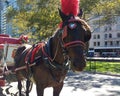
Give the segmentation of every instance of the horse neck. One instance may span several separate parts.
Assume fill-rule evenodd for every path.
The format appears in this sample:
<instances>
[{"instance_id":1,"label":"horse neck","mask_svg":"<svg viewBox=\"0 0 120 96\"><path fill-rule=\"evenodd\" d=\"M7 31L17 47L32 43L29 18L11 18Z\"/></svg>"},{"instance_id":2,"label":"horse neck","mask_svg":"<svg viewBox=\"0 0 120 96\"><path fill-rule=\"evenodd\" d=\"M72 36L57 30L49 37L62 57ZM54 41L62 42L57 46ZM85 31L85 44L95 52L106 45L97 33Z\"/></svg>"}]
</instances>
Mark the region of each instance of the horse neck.
<instances>
[{"instance_id":1,"label":"horse neck","mask_svg":"<svg viewBox=\"0 0 120 96\"><path fill-rule=\"evenodd\" d=\"M63 52L61 51L63 51L61 46L59 38L56 37L58 36L54 37L56 36L53 37L51 43L52 41L52 52L54 61L55 61L61 64L64 62Z\"/></svg>"}]
</instances>

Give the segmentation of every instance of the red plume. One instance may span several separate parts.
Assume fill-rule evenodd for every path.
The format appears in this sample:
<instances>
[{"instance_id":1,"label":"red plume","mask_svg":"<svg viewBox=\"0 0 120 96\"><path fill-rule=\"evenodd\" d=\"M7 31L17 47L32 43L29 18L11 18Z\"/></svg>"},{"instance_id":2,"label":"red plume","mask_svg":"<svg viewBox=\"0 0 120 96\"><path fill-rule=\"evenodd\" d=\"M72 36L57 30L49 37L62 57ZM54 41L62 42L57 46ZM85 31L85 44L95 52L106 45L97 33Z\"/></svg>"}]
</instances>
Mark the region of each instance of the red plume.
<instances>
[{"instance_id":1,"label":"red plume","mask_svg":"<svg viewBox=\"0 0 120 96\"><path fill-rule=\"evenodd\" d=\"M79 12L79 0L61 0L61 6L62 12L66 15L70 15L71 14L75 16L77 16Z\"/></svg>"}]
</instances>

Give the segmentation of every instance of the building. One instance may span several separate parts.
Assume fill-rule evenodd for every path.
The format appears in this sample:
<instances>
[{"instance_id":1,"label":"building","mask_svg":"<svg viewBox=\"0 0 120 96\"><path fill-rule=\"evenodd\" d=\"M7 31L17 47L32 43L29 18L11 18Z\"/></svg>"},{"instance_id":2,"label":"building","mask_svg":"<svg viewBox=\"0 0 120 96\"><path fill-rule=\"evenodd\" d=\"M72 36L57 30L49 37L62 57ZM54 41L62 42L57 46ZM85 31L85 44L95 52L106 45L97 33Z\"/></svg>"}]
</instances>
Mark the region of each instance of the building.
<instances>
[{"instance_id":1,"label":"building","mask_svg":"<svg viewBox=\"0 0 120 96\"><path fill-rule=\"evenodd\" d=\"M100 19L104 17L102 16L95 16L89 21L91 22L89 22L93 32L92 33L92 37L90 41L90 49L94 50L95 55L98 56L103 56L120 57L120 16L113 16L111 20L112 23L106 23L105 25L105 23L101 25L100 20Z\"/></svg>"},{"instance_id":2,"label":"building","mask_svg":"<svg viewBox=\"0 0 120 96\"><path fill-rule=\"evenodd\" d=\"M2 11L3 7L2 4L2 0L0 0L0 35L1 33L1 27L2 29L1 25L2 25L1 21L2 17L1 19L2 15Z\"/></svg>"},{"instance_id":3,"label":"building","mask_svg":"<svg viewBox=\"0 0 120 96\"><path fill-rule=\"evenodd\" d=\"M3 4L3 8L1 12L1 34L6 34L6 28L7 24L6 19L7 21L6 16L6 10L3 3L1 4Z\"/></svg>"},{"instance_id":4,"label":"building","mask_svg":"<svg viewBox=\"0 0 120 96\"><path fill-rule=\"evenodd\" d=\"M2 8L0 8L0 18L1 16L0 22L0 26L1 26L0 30L0 34L5 34L12 35L13 28L12 27L12 23L11 22L7 22L6 14L7 12L7 8L11 6L14 8L17 8L17 4L16 0L0 0L0 5L1 3L0 7L2 4Z\"/></svg>"}]
</instances>

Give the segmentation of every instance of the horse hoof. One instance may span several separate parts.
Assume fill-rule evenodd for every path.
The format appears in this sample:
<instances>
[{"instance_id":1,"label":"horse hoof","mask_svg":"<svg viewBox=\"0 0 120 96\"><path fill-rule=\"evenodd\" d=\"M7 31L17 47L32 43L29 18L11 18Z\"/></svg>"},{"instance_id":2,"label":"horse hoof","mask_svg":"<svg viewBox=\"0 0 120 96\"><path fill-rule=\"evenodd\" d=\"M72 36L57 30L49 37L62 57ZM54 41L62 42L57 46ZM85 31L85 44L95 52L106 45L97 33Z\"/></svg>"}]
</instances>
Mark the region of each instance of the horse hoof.
<instances>
[{"instance_id":1,"label":"horse hoof","mask_svg":"<svg viewBox=\"0 0 120 96\"><path fill-rule=\"evenodd\" d=\"M21 94L21 95L19 93L18 91L15 95L11 95L11 96L26 96L26 93L22 91Z\"/></svg>"}]
</instances>

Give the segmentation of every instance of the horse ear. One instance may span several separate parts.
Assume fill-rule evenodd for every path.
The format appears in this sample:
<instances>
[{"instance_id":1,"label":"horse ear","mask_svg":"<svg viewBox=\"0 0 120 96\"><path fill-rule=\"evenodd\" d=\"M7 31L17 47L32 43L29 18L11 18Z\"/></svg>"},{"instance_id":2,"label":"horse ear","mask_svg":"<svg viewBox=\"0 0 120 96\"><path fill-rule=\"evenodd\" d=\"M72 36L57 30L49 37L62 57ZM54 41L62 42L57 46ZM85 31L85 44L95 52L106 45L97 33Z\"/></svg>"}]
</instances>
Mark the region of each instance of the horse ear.
<instances>
[{"instance_id":1,"label":"horse ear","mask_svg":"<svg viewBox=\"0 0 120 96\"><path fill-rule=\"evenodd\" d=\"M90 30L86 30L85 33L85 42L88 42L90 40L91 36L91 31Z\"/></svg>"},{"instance_id":2,"label":"horse ear","mask_svg":"<svg viewBox=\"0 0 120 96\"><path fill-rule=\"evenodd\" d=\"M81 8L80 11L77 16L82 17L83 15L83 10Z\"/></svg>"},{"instance_id":3,"label":"horse ear","mask_svg":"<svg viewBox=\"0 0 120 96\"><path fill-rule=\"evenodd\" d=\"M59 14L63 22L66 20L67 16L58 8L59 12Z\"/></svg>"}]
</instances>

